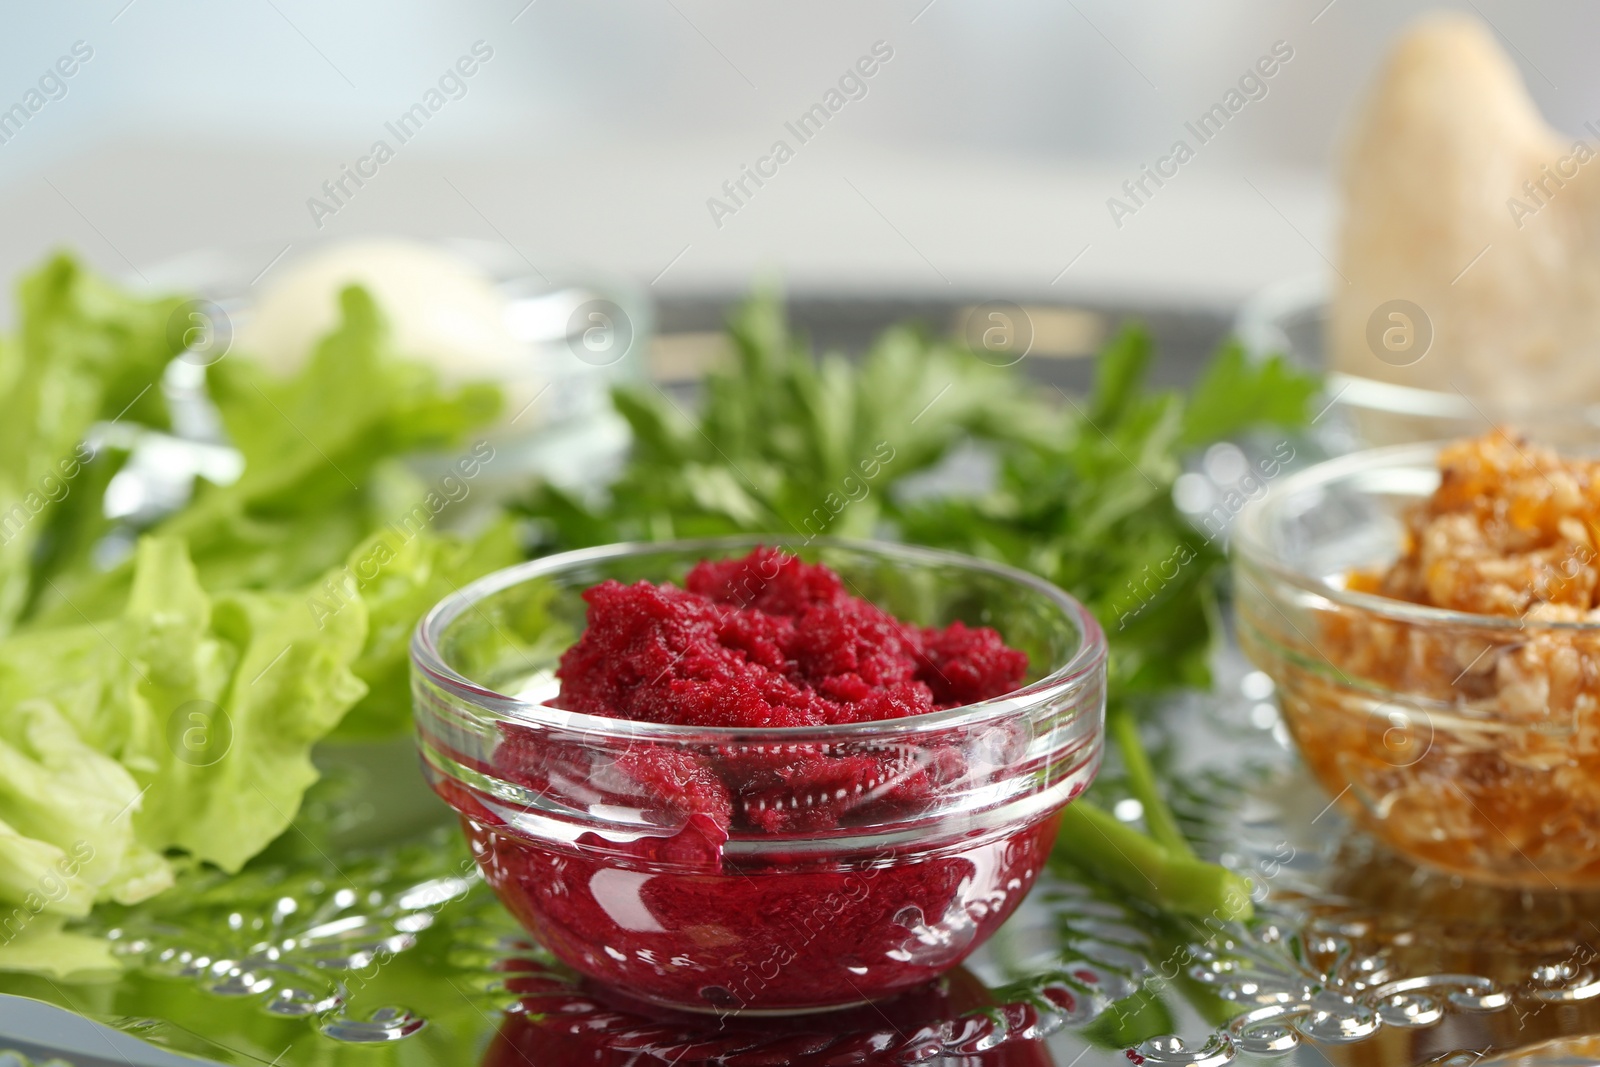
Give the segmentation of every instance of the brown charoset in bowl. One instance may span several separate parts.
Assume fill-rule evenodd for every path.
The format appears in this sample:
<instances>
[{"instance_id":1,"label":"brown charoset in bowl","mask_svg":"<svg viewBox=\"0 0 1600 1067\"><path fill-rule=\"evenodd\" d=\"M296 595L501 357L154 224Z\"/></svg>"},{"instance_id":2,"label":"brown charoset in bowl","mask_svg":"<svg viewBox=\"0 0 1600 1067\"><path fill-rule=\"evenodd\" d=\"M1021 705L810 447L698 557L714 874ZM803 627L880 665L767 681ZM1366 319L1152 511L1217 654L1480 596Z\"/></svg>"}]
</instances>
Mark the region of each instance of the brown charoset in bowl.
<instances>
[{"instance_id":1,"label":"brown charoset in bowl","mask_svg":"<svg viewBox=\"0 0 1600 1067\"><path fill-rule=\"evenodd\" d=\"M1600 886L1600 466L1600 462L1563 456L1502 431L1459 443L1382 449L1330 461L1287 480L1241 516L1234 550L1239 629L1247 653L1276 680L1285 720L1313 774L1370 830L1417 862L1486 882L1546 889Z\"/></svg>"}]
</instances>

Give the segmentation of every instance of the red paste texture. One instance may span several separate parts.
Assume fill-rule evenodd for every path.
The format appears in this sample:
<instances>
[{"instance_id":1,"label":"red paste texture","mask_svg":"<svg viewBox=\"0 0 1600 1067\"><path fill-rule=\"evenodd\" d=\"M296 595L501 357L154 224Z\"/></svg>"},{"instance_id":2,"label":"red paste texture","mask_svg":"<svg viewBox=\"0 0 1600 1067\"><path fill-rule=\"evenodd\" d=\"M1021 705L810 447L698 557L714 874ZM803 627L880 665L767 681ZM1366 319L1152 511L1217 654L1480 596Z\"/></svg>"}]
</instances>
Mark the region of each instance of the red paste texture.
<instances>
[{"instance_id":1,"label":"red paste texture","mask_svg":"<svg viewBox=\"0 0 1600 1067\"><path fill-rule=\"evenodd\" d=\"M681 588L668 584L604 582L583 594L589 605L587 631L561 658L559 707L598 716L716 728L825 726L905 717L998 697L1021 686L1028 657L1004 645L996 631L955 623L943 629L913 626L850 594L833 570L772 549L758 549L742 559L699 563ZM856 741L835 744L709 745L697 751L639 742L609 760L596 761L592 750L550 743L512 730L497 756L500 773L542 792L581 780L602 802L659 810L668 824L709 820L711 841L731 831L808 832L894 816L915 808L967 772L959 746L934 742L917 746Z\"/></svg>"},{"instance_id":2,"label":"red paste texture","mask_svg":"<svg viewBox=\"0 0 1600 1067\"><path fill-rule=\"evenodd\" d=\"M901 622L868 601L851 595L833 570L772 549L758 549L743 559L700 563L688 575L685 588L640 582L628 587L611 579L583 594L589 606L587 631L562 657L560 706L577 712L655 722L721 727L784 727L830 725L896 718L964 705L1004 695L1022 684L1027 656L1004 645L996 631L954 623L946 628L923 628Z\"/></svg>"}]
</instances>

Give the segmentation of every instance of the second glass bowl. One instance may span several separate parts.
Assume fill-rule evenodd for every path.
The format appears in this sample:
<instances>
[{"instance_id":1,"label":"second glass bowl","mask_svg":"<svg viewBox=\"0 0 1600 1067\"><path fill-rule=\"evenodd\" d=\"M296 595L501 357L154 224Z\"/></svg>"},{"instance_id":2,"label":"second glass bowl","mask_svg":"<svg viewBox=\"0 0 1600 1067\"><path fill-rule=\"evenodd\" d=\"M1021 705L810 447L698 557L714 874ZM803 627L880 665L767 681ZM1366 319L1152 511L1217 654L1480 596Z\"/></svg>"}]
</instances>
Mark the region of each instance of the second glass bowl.
<instances>
[{"instance_id":1,"label":"second glass bowl","mask_svg":"<svg viewBox=\"0 0 1600 1067\"><path fill-rule=\"evenodd\" d=\"M1369 830L1415 862L1478 881L1527 889L1579 889L1600 885L1600 622L1554 622L1444 610L1346 588L1351 573L1381 570L1399 555L1407 533L1401 516L1439 486L1438 445L1408 445L1358 453L1327 462L1288 478L1243 512L1234 530L1234 582L1239 639L1247 654L1275 680L1285 721L1313 775Z\"/></svg>"},{"instance_id":2,"label":"second glass bowl","mask_svg":"<svg viewBox=\"0 0 1600 1067\"><path fill-rule=\"evenodd\" d=\"M431 786L459 812L482 871L506 905L547 949L577 971L657 1005L698 1011L782 1013L830 1009L892 995L952 968L993 933L1027 893L1049 855L1059 810L1091 784L1102 749L1106 642L1091 614L1067 594L1030 575L975 559L899 545L824 541L780 547L835 569L850 590L912 624L990 626L1031 662L1025 687L999 699L924 715L838 726L724 729L651 723L584 715L553 708L558 658L585 628L585 590L607 579L679 583L700 560L742 556L761 541L746 539L616 546L552 556L490 575L441 603L421 622L412 646L418 743ZM715 774L740 804L840 808L838 825L823 831L771 833L738 818L726 829L697 808L694 782L698 774Z\"/></svg>"}]
</instances>

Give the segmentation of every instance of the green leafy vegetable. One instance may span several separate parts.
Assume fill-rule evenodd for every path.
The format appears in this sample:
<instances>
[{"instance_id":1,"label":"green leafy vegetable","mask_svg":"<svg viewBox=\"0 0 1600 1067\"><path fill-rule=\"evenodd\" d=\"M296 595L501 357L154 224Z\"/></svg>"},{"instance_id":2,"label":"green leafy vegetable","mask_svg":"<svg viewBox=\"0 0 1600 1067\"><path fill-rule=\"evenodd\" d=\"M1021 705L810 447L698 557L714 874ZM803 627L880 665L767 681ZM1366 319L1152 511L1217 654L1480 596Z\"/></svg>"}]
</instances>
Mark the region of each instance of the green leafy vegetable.
<instances>
[{"instance_id":1,"label":"green leafy vegetable","mask_svg":"<svg viewBox=\"0 0 1600 1067\"><path fill-rule=\"evenodd\" d=\"M1213 581L1224 556L1209 534L1194 527L1175 507L1172 494L1184 451L1263 425L1303 425L1315 382L1276 358L1249 364L1235 346L1226 346L1204 373L1192 396L1144 390L1142 383L1153 353L1147 333L1130 325L1111 341L1099 358L1094 388L1086 403L1070 400L1052 432L1007 450L997 490L980 500L948 499L908 510L901 523L907 539L965 550L1039 573L1071 592L1091 608L1107 630L1112 650L1110 690L1119 701L1209 681L1207 659L1213 628ZM1216 397L1214 409L1202 410L1201 397Z\"/></svg>"},{"instance_id":2,"label":"green leafy vegetable","mask_svg":"<svg viewBox=\"0 0 1600 1067\"><path fill-rule=\"evenodd\" d=\"M95 901L138 902L172 885L171 851L234 871L287 827L305 789L315 778L309 750L366 691L350 668L365 642L366 616L359 600L327 625L318 625L297 595L239 592L212 599L200 588L181 541L150 537L140 545L132 595L123 616L97 624L26 632L0 643L0 946L0 965L24 966L40 937L85 949L50 918L83 916Z\"/></svg>"},{"instance_id":3,"label":"green leafy vegetable","mask_svg":"<svg viewBox=\"0 0 1600 1067\"><path fill-rule=\"evenodd\" d=\"M1130 791L1143 808L1145 822L1153 839L1178 858L1193 858L1193 851L1178 827L1176 820L1161 794L1154 770L1138 734L1139 724L1124 703L1120 702L1107 713L1107 732L1122 754L1124 769Z\"/></svg>"},{"instance_id":4,"label":"green leafy vegetable","mask_svg":"<svg viewBox=\"0 0 1600 1067\"><path fill-rule=\"evenodd\" d=\"M164 622L170 635L144 657L150 666L149 685L160 693L150 702L162 740L140 752L141 778L151 787L135 820L141 837L234 871L288 827L304 791L318 777L310 759L310 746L328 734L367 689L351 669L366 640L367 622L364 601L356 599L335 615L318 621L307 608L304 597L295 593L237 591L217 597L207 617L206 595L179 548L162 538L147 538L141 545L142 564L127 614L151 631Z\"/></svg>"},{"instance_id":5,"label":"green leafy vegetable","mask_svg":"<svg viewBox=\"0 0 1600 1067\"><path fill-rule=\"evenodd\" d=\"M390 352L382 319L366 292L352 286L341 295L342 321L317 347L304 369L290 378L276 378L248 359L225 358L208 368L208 384L231 442L244 454L244 473L233 485L199 487L191 504L158 524L151 532L184 538L206 589L294 588L343 563L352 549L385 522L404 518L403 511L426 497L427 488L394 467L393 458L410 452L460 447L471 430L488 422L500 411L500 391L492 385L468 385L452 392L441 388L431 367L397 358ZM126 566L100 574L83 552L52 579L29 623L71 622L79 613L95 619L115 614L126 598L132 570ZM405 482L404 492L393 489L396 478Z\"/></svg>"},{"instance_id":6,"label":"green leafy vegetable","mask_svg":"<svg viewBox=\"0 0 1600 1067\"><path fill-rule=\"evenodd\" d=\"M118 459L85 454L81 441L92 421L115 418L160 427L165 414L143 398L173 354L166 326L179 301L137 302L58 258L24 285L22 338L0 347L0 378L10 383L15 418L0 426L0 491L15 493L72 456L77 487L29 511L0 548L0 634L28 604L27 616L0 644L0 967L64 975L112 966L104 945L67 925L99 902L135 903L167 889L178 869L201 862L234 872L287 829L317 775L311 748L336 730L348 738L395 737L410 728L406 641L419 615L452 589L521 556L512 524L500 519L474 538L436 532L434 518L465 494L463 479L431 487L399 461L408 452L454 449L499 411L499 391L490 385L443 390L431 369L392 356L378 310L359 288L341 294L343 319L297 375L276 379L243 358L226 359L210 368L211 393L246 466L232 486L200 485L192 502L143 535L134 558L105 572L93 564L95 545L110 527L98 505ZM469 480L495 452L482 442L457 466Z\"/></svg>"},{"instance_id":7,"label":"green leafy vegetable","mask_svg":"<svg viewBox=\"0 0 1600 1067\"><path fill-rule=\"evenodd\" d=\"M367 616L361 600L319 624L298 594L237 591L212 598L201 588L181 541L148 537L140 545L132 595L123 616L105 623L27 632L0 644L0 721L10 746L0 758L11 760L0 816L22 833L69 851L82 838L91 853L76 881L92 886L97 899L139 900L171 882L161 854L172 848L233 871L286 828L304 790L315 778L308 751L366 691L351 669L365 642Z\"/></svg>"},{"instance_id":8,"label":"green leafy vegetable","mask_svg":"<svg viewBox=\"0 0 1600 1067\"><path fill-rule=\"evenodd\" d=\"M1283 359L1275 358L1254 364L1236 341L1230 341L1217 353L1204 377L1195 386L1186 405L1181 443L1191 446L1217 441L1248 427L1263 425L1297 426L1304 424L1308 403L1320 384L1316 379L1297 371Z\"/></svg>"},{"instance_id":9,"label":"green leafy vegetable","mask_svg":"<svg viewBox=\"0 0 1600 1067\"><path fill-rule=\"evenodd\" d=\"M5 397L5 418L0 421L0 634L11 627L35 591L34 557L53 514L74 496L99 499L75 483L93 455L84 445L85 434L94 421L122 418L160 424L165 419L156 385L166 363L181 346L167 325L182 302L177 298L146 300L127 295L84 271L66 255L57 255L22 281L18 291L19 335L0 341L0 396Z\"/></svg>"},{"instance_id":10,"label":"green leafy vegetable","mask_svg":"<svg viewBox=\"0 0 1600 1067\"><path fill-rule=\"evenodd\" d=\"M1064 856L1082 871L1150 904L1182 914L1201 917L1214 915L1222 921L1247 917L1252 911L1248 881L1241 875L1169 847L1123 823L1084 797L1062 810L1062 840Z\"/></svg>"},{"instance_id":11,"label":"green leafy vegetable","mask_svg":"<svg viewBox=\"0 0 1600 1067\"><path fill-rule=\"evenodd\" d=\"M403 528L387 527L353 549L341 578L346 592L353 586L365 606L369 621L367 639L352 669L367 686L367 692L340 725L335 735L342 739L391 737L409 732L411 720L409 641L419 619L440 600L475 578L520 561L524 556L512 523L502 518L473 539L433 534L406 538ZM320 616L331 607L320 588L312 594L313 613Z\"/></svg>"},{"instance_id":12,"label":"green leafy vegetable","mask_svg":"<svg viewBox=\"0 0 1600 1067\"><path fill-rule=\"evenodd\" d=\"M392 529L374 536L350 564L383 561L357 578L340 568L303 590L206 593L180 539L148 536L140 542L129 603L118 619L26 631L0 642L0 969L28 969L44 956L84 969L98 959L92 946L54 920L83 916L95 902L136 903L170 887L176 866L202 861L234 872L289 828L306 791L318 778L310 752L351 714L361 715L344 736L388 737L409 727L405 643L419 615L457 584L510 561L518 553L505 522L472 541L423 534L402 543ZM331 606L318 600L331 587L347 595Z\"/></svg>"},{"instance_id":13,"label":"green leafy vegetable","mask_svg":"<svg viewBox=\"0 0 1600 1067\"><path fill-rule=\"evenodd\" d=\"M1236 344L1226 344L1187 398L1175 392L1148 392L1142 386L1153 353L1147 334L1129 326L1102 353L1088 407L1076 405L1057 433L1008 452L997 491L976 502L945 500L912 512L904 523L907 537L999 559L1041 574L1074 594L1095 612L1107 631L1110 648L1108 725L1157 846L1130 853L1155 866L1137 878L1119 880L1104 866L1109 819L1088 811L1065 821L1059 848L1096 859L1088 867L1134 894L1181 912L1232 911L1225 897L1250 902L1231 880L1199 877L1192 854L1158 788L1131 712L1147 698L1174 688L1209 684L1209 650L1217 628L1214 577L1225 561L1212 530L1199 530L1179 513L1172 498L1184 451L1260 426L1302 426L1317 383L1277 358L1251 363ZM1177 892L1187 879L1192 893Z\"/></svg>"},{"instance_id":14,"label":"green leafy vegetable","mask_svg":"<svg viewBox=\"0 0 1600 1067\"><path fill-rule=\"evenodd\" d=\"M930 341L906 326L887 330L857 367L837 355L815 360L787 330L780 301L770 295L748 302L734 313L728 326L737 359L733 368L707 376L704 403L693 420L663 392L650 386L618 388L614 403L633 429L634 445L626 470L598 505L542 485L523 509L542 523L550 549L622 540L709 536L745 531L780 532L801 538L827 533L839 536L870 536L888 504L884 488L941 460L955 443L969 435L1000 439L1018 432L1038 409L1024 400L1017 376L985 365L950 344Z\"/></svg>"}]
</instances>

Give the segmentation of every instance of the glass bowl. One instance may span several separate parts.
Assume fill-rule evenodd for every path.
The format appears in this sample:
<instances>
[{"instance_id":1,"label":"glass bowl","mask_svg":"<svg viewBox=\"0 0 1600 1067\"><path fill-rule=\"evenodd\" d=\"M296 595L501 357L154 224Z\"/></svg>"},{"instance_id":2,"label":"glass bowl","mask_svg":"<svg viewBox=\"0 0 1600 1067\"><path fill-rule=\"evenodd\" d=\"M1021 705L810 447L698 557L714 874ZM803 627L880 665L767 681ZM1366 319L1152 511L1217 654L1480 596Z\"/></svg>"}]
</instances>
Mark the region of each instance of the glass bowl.
<instances>
[{"instance_id":1,"label":"glass bowl","mask_svg":"<svg viewBox=\"0 0 1600 1067\"><path fill-rule=\"evenodd\" d=\"M501 242L460 239L416 241L473 267L492 281L495 294L504 303L503 330L521 358L491 374L504 395L502 415L473 438L490 446L490 459L471 483L475 504L521 493L534 474L567 488L581 488L612 471L628 444L628 428L609 401L617 383L645 378L645 341L654 329L654 310L646 295L622 279L585 276L549 280ZM236 455L224 440L204 388L204 367L247 346L257 298L282 273L342 241L297 243L292 253L279 245L245 245L199 249L152 265L127 283L145 290L191 292L195 347L172 362L159 386L173 412L173 434L140 433L129 466L117 476L131 485L123 494L156 510L177 508L188 498L195 473L203 470L211 480L237 478ZM459 455L415 454L406 459L418 476L432 483L451 473ZM154 512L137 516L144 522L159 516Z\"/></svg>"},{"instance_id":2,"label":"glass bowl","mask_svg":"<svg viewBox=\"0 0 1600 1067\"><path fill-rule=\"evenodd\" d=\"M1032 886L1054 841L1057 813L1093 781L1102 755L1106 647L1101 629L1083 606L1043 580L974 558L898 545L816 539L806 544L740 538L591 549L548 557L489 575L442 602L420 624L412 644L415 710L423 769L432 787L458 811L485 879L537 940L575 970L657 1006L716 1013L820 1011L882 998L925 981L953 967L994 932ZM552 707L559 656L585 628L583 591L606 579L680 583L697 561L741 556L762 542L834 568L850 590L910 623L987 625L1030 658L1025 686L996 700L904 718L824 727L706 728L587 716ZM771 809L833 811L824 829L763 833L754 817ZM720 779L734 799L733 822L713 820L696 790L708 774Z\"/></svg>"},{"instance_id":3,"label":"glass bowl","mask_svg":"<svg viewBox=\"0 0 1600 1067\"><path fill-rule=\"evenodd\" d=\"M1536 404L1525 398L1500 396L1464 381L1462 387L1445 390L1426 386L1402 356L1394 363L1374 355L1362 374L1355 367L1333 368L1327 350L1330 287L1326 275L1285 278L1264 287L1240 305L1232 330L1249 352L1261 359L1272 353L1285 353L1294 363L1323 374L1325 406L1316 421L1316 437L1328 452L1339 455L1359 448L1423 442L1479 435L1498 425L1538 426L1542 440L1556 446L1583 447L1600 433L1600 404L1572 404L1568 398L1551 396ZM1448 351L1425 352L1430 365L1451 357Z\"/></svg>"},{"instance_id":4,"label":"glass bowl","mask_svg":"<svg viewBox=\"0 0 1600 1067\"><path fill-rule=\"evenodd\" d=\"M1381 570L1399 555L1406 534L1402 514L1437 488L1439 443L1375 449L1331 460L1286 479L1241 513L1233 542L1236 608L1240 643L1252 660L1275 680L1284 719L1306 763L1325 789L1367 829L1417 863L1486 883L1534 890L1600 887L1600 624L1461 613L1351 590L1344 581L1351 572Z\"/></svg>"}]
</instances>

